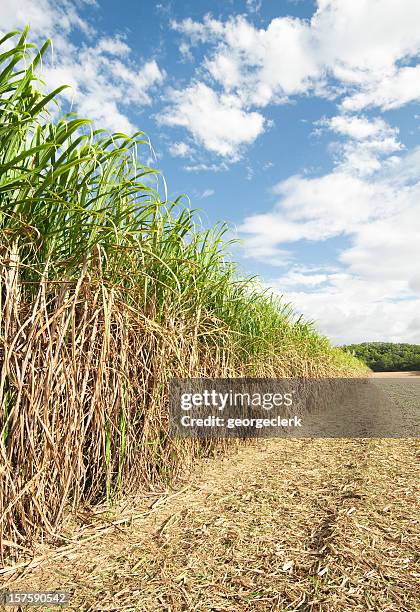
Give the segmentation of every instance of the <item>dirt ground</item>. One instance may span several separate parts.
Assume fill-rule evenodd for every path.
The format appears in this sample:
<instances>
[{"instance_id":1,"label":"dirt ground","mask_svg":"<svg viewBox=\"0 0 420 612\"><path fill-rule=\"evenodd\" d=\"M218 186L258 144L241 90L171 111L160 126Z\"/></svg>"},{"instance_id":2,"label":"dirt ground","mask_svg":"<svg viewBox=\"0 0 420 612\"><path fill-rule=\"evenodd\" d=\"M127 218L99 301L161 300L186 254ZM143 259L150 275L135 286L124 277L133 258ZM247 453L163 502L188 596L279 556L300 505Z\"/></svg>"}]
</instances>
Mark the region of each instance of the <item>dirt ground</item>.
<instances>
[{"instance_id":1,"label":"dirt ground","mask_svg":"<svg viewBox=\"0 0 420 612\"><path fill-rule=\"evenodd\" d=\"M376 372L372 375L376 378L404 378L419 377L420 375L420 371L404 371L400 372Z\"/></svg>"},{"instance_id":2,"label":"dirt ground","mask_svg":"<svg viewBox=\"0 0 420 612\"><path fill-rule=\"evenodd\" d=\"M86 515L84 527L59 549L41 547L37 554L47 556L30 570L3 573L4 588L11 590L63 590L72 593L69 609L76 611L265 611L413 611L420 610L419 518L420 448L416 439L291 440L272 439L247 445L222 457L198 461L192 473L175 490L142 498L128 508L120 508L107 516L97 509L96 515Z\"/></svg>"}]
</instances>

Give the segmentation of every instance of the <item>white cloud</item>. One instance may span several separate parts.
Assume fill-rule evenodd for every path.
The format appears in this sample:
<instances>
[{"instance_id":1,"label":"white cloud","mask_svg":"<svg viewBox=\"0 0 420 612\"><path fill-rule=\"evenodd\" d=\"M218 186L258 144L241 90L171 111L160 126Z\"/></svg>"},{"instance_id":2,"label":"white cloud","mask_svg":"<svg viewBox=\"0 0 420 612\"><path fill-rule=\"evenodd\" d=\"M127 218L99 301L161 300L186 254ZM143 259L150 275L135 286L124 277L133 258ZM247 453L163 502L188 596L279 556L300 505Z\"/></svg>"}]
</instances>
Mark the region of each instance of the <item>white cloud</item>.
<instances>
[{"instance_id":1,"label":"white cloud","mask_svg":"<svg viewBox=\"0 0 420 612\"><path fill-rule=\"evenodd\" d=\"M223 24L219 21L214 19L209 15L204 16L203 23L194 21L190 18L186 18L181 22L171 21L171 28L176 31L186 34L194 43L207 41L214 36L219 36L223 34Z\"/></svg>"},{"instance_id":2,"label":"white cloud","mask_svg":"<svg viewBox=\"0 0 420 612\"><path fill-rule=\"evenodd\" d=\"M179 157L186 157L190 155L191 153L191 148L187 143L183 142L174 142L170 147L170 152L172 156Z\"/></svg>"},{"instance_id":3,"label":"white cloud","mask_svg":"<svg viewBox=\"0 0 420 612\"><path fill-rule=\"evenodd\" d=\"M354 111L374 106L387 110L400 107L408 103L420 100L420 66L416 66L400 68L396 70L391 74L386 75L376 81L376 79L362 87L360 92L351 95L345 98L342 104L343 110Z\"/></svg>"},{"instance_id":4,"label":"white cloud","mask_svg":"<svg viewBox=\"0 0 420 612\"><path fill-rule=\"evenodd\" d=\"M139 107L151 103L150 90L154 85L161 83L164 77L162 73L154 60L145 63L139 70L120 61L119 57L114 55L111 45L107 44L106 52L102 47L101 40L96 47L82 48L77 54L72 52L60 53L57 63L44 65L42 72L42 76L48 87L52 88L68 82L72 89L64 90L63 95L77 108L78 112L91 118L101 126L111 130L119 130L125 132L133 132L135 127L126 116L124 109L127 105L133 105ZM114 43L119 44L118 39Z\"/></svg>"},{"instance_id":5,"label":"white cloud","mask_svg":"<svg viewBox=\"0 0 420 612\"><path fill-rule=\"evenodd\" d=\"M246 254L259 260L264 251L273 264L272 252L284 248L284 244L304 240L318 242L341 235L346 235L350 245L342 248L333 267L318 268L295 262L286 274L269 282L289 299L298 310L317 321L320 328L338 342L388 339L393 340L420 341L420 328L417 324L420 304L420 275L418 269L420 257L420 148L414 150L366 178L349 174L339 169L318 178L293 177L278 184L273 190L279 201L269 213L249 216L238 229L244 235Z\"/></svg>"},{"instance_id":6,"label":"white cloud","mask_svg":"<svg viewBox=\"0 0 420 612\"><path fill-rule=\"evenodd\" d=\"M290 96L304 93L311 90L317 95L336 96L338 91L345 95L342 106L347 110L360 110L371 105L386 108L394 107L419 98L419 67L400 65L420 54L420 5L417 0L373 0L317 0L317 10L310 21L289 17L273 18L266 28L258 28L242 16L232 17L223 22L206 15L201 23L189 19L172 24L173 28L187 36L191 44L208 43L210 48L205 63L209 76L228 92L234 92L245 106L263 107L269 104L281 102ZM334 89L332 79L338 79L340 87Z\"/></svg>"},{"instance_id":7,"label":"white cloud","mask_svg":"<svg viewBox=\"0 0 420 612\"><path fill-rule=\"evenodd\" d=\"M267 247L300 240L322 241L339 235L352 234L360 227L378 217L387 209L398 209L402 198L395 190L389 191L385 185L372 183L338 170L329 174L315 178L293 176L275 186L273 192L279 199L272 212L248 216L239 227L239 231L252 237L259 237Z\"/></svg>"},{"instance_id":8,"label":"white cloud","mask_svg":"<svg viewBox=\"0 0 420 612\"><path fill-rule=\"evenodd\" d=\"M257 29L243 17L231 18L224 25L224 36L214 53L206 62L207 68L212 77L228 91L236 91L245 104L263 107L270 103L284 100L288 96L305 92L310 86L313 79L321 77L321 69L313 51L309 29L305 22L290 18L281 18L273 19L266 29Z\"/></svg>"},{"instance_id":9,"label":"white cloud","mask_svg":"<svg viewBox=\"0 0 420 612\"><path fill-rule=\"evenodd\" d=\"M262 4L262 0L246 0L246 6L248 10L252 13L257 13L261 10Z\"/></svg>"},{"instance_id":10,"label":"white cloud","mask_svg":"<svg viewBox=\"0 0 420 612\"><path fill-rule=\"evenodd\" d=\"M364 116L346 115L339 115L318 123L325 125L338 134L360 140L375 137L384 137L393 136L399 132L396 128L391 128L382 118L377 118L370 120Z\"/></svg>"},{"instance_id":11,"label":"white cloud","mask_svg":"<svg viewBox=\"0 0 420 612\"><path fill-rule=\"evenodd\" d=\"M130 48L121 38L116 37L114 38L102 38L96 46L96 50L100 52L104 52L116 56L124 57L130 53Z\"/></svg>"},{"instance_id":12,"label":"white cloud","mask_svg":"<svg viewBox=\"0 0 420 612\"><path fill-rule=\"evenodd\" d=\"M290 265L293 261L293 255L288 251L277 246L275 242L270 242L263 233L261 233L246 238L244 242L244 254L245 258L253 259L260 262L281 268Z\"/></svg>"},{"instance_id":13,"label":"white cloud","mask_svg":"<svg viewBox=\"0 0 420 612\"><path fill-rule=\"evenodd\" d=\"M344 172L340 169L316 178L294 176L277 184L273 189L273 193L280 199L270 212L247 217L239 228L239 231L268 245L278 246L285 243L301 240L322 241L339 235L362 236L369 231L370 238L365 242L372 245L376 243L375 232L390 241L382 224L384 219L389 223L389 232L398 235L405 233L402 223L404 219L407 233L410 227L415 228L414 219L406 220L403 215L412 211L418 211L420 204L420 171L414 167L420 156L420 150L415 150L405 157L400 159L396 166L389 168L385 174L379 172L375 176L364 179ZM405 169L405 175L401 174L400 169Z\"/></svg>"},{"instance_id":14,"label":"white cloud","mask_svg":"<svg viewBox=\"0 0 420 612\"><path fill-rule=\"evenodd\" d=\"M223 161L219 163L213 163L209 164L204 162L194 163L186 166L185 165L183 169L188 172L203 172L201 171L216 172L227 171L229 167L226 162Z\"/></svg>"},{"instance_id":15,"label":"white cloud","mask_svg":"<svg viewBox=\"0 0 420 612\"><path fill-rule=\"evenodd\" d=\"M388 158L387 164L394 162L388 157L399 152L404 148L397 138L399 130L389 125L382 119L377 117L371 120L363 116L347 115L339 115L316 122L317 126L326 127L336 134L348 138L345 142L335 146L337 153L336 160L340 169L350 174L365 176L379 170L384 165L384 158Z\"/></svg>"},{"instance_id":16,"label":"white cloud","mask_svg":"<svg viewBox=\"0 0 420 612\"><path fill-rule=\"evenodd\" d=\"M283 278L273 280L270 284L283 294L285 300L291 301L296 309L310 319L315 321L317 327L337 344L367 341L387 341L420 343L420 320L418 314L420 307L420 299L416 296L399 300L399 286L395 283L389 285L387 294L381 291L382 285L369 283L364 280L344 275L341 280L332 279L331 284L323 287L317 287L315 291L289 289Z\"/></svg>"},{"instance_id":17,"label":"white cloud","mask_svg":"<svg viewBox=\"0 0 420 612\"><path fill-rule=\"evenodd\" d=\"M69 33L72 29L77 28L88 34L93 30L88 23L81 18L75 9L74 4L65 0L52 4L50 0L38 0L36 3L31 0L2 0L0 9L1 21L1 30L4 32L10 31L16 28L22 29L30 23L31 33L34 37L43 39L53 33L64 35ZM89 0L81 0L79 5L84 5L93 4Z\"/></svg>"},{"instance_id":18,"label":"white cloud","mask_svg":"<svg viewBox=\"0 0 420 612\"><path fill-rule=\"evenodd\" d=\"M332 275L323 271L320 269L305 268L301 266L294 266L285 274L279 278L273 280L273 284L282 288L282 290L298 286L310 288L318 287L329 281Z\"/></svg>"},{"instance_id":19,"label":"white cloud","mask_svg":"<svg viewBox=\"0 0 420 612\"><path fill-rule=\"evenodd\" d=\"M216 192L212 189L206 189L201 193L200 197L201 199L205 199L214 195L215 193Z\"/></svg>"},{"instance_id":20,"label":"white cloud","mask_svg":"<svg viewBox=\"0 0 420 612\"><path fill-rule=\"evenodd\" d=\"M131 49L120 36L98 38L91 24L80 17L74 4L65 0L54 2L50 0L41 0L37 3L27 0L4 0L0 8L1 26L4 31L24 27L27 23L31 23L30 38L40 43L49 35L53 40L53 52L44 59L41 75L49 90L67 83L72 88L63 91L62 95L79 113L93 119L100 127L130 133L137 130L128 117L126 110L128 106L138 108L151 102L153 88L163 82L165 75L154 60L146 61L138 68L132 56ZM76 47L72 42L71 35L74 30L78 30L87 36L86 41ZM90 2L81 0L81 4L93 4ZM95 43L90 42L96 38Z\"/></svg>"},{"instance_id":21,"label":"white cloud","mask_svg":"<svg viewBox=\"0 0 420 612\"><path fill-rule=\"evenodd\" d=\"M416 55L420 47L420 32L418 26L420 18L420 4L415 0L380 0L318 0L318 10L311 21L311 27L320 45L320 55L324 60L325 64L331 66L333 70L343 68L347 70L347 80L359 83L369 79L371 74L385 73L394 68L397 61L410 55Z\"/></svg>"},{"instance_id":22,"label":"white cloud","mask_svg":"<svg viewBox=\"0 0 420 612\"><path fill-rule=\"evenodd\" d=\"M168 107L159 115L158 120L163 124L171 126L181 126L187 128L197 143L205 146L208 150L230 159L237 159L243 145L252 143L264 130L264 118L258 112L247 112L242 109L240 101L236 96L224 94L220 95L204 83L198 82L184 90L172 92L172 105Z\"/></svg>"},{"instance_id":23,"label":"white cloud","mask_svg":"<svg viewBox=\"0 0 420 612\"><path fill-rule=\"evenodd\" d=\"M357 275L347 270L340 272L324 270L317 274L313 268L300 268L297 272L292 270L287 274L269 282L288 300L292 301L295 307L306 316L316 321L317 326L337 343L346 343L362 341L378 341L383 340L420 342L420 328L418 315L420 304L420 293L409 286L405 277L384 280L381 276L367 278L362 275ZM371 268L381 270L381 260L371 259ZM403 258L397 256L400 265L404 265Z\"/></svg>"},{"instance_id":24,"label":"white cloud","mask_svg":"<svg viewBox=\"0 0 420 612\"><path fill-rule=\"evenodd\" d=\"M318 0L316 11L310 20L287 17L273 18L266 27L257 27L244 16L232 16L224 22L207 15L199 22L188 19L172 23L172 28L188 39L181 43L184 55L193 45L206 44L204 70L199 71L201 83L192 82L187 91L190 98L182 104L175 102L168 112L168 124L184 126L207 150L238 160L242 151L237 143L223 144L218 133L214 138L215 125L209 126L209 135L204 134L204 118L198 126L197 117L203 107L203 97L214 98L213 107L226 106L224 100L233 99L237 118L235 125L240 125L238 140L241 145L249 144L263 132L264 119L258 110L268 105L286 103L291 97L307 94L338 100L343 111L354 112L373 106L383 109L393 108L420 99L420 66L406 64L415 62L420 54L420 3L415 0ZM330 127L352 138L365 138L363 130L367 129L366 136L374 137L374 132L388 150L399 150L394 134L389 133L386 145L379 120L370 126L364 118L339 119ZM371 141L356 150L353 145L346 153L348 164L353 164L361 174L373 173L380 167L380 148ZM258 8L259 0L246 0L249 11ZM185 118L173 120L174 115L184 109L188 112ZM185 91L178 91L180 101ZM339 121L346 121L345 127Z\"/></svg>"},{"instance_id":25,"label":"white cloud","mask_svg":"<svg viewBox=\"0 0 420 612\"><path fill-rule=\"evenodd\" d=\"M184 42L180 44L179 49L180 52L183 59L183 61L191 61L193 60L193 56L191 52L190 47L187 43Z\"/></svg>"}]
</instances>

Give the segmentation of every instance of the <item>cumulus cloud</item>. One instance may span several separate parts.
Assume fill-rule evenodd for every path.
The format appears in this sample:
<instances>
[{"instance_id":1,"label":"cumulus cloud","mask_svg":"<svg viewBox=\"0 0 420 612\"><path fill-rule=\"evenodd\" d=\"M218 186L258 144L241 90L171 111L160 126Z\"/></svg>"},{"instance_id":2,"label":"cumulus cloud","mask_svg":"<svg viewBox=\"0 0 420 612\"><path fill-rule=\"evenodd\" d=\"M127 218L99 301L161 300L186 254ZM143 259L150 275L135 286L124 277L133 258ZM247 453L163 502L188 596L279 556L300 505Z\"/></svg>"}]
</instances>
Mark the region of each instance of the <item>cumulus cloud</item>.
<instances>
[{"instance_id":1,"label":"cumulus cloud","mask_svg":"<svg viewBox=\"0 0 420 612\"><path fill-rule=\"evenodd\" d=\"M119 57L120 51L111 47L108 38L106 48L102 48L102 40L97 46L82 48L77 54L71 53L61 53L57 61L43 67L42 76L49 87L56 87L64 83L70 84L71 88L64 90L63 94L71 104L75 106L80 113L93 119L102 127L112 130L118 130L124 132L132 132L136 129L123 110L128 104L140 107L151 103L150 89L164 79L163 74L154 60L147 62L139 69L122 62ZM113 40L113 47L118 47L119 40Z\"/></svg>"},{"instance_id":2,"label":"cumulus cloud","mask_svg":"<svg viewBox=\"0 0 420 612\"><path fill-rule=\"evenodd\" d=\"M313 52L309 31L305 22L290 18L281 18L273 19L266 29L257 29L241 16L226 22L225 29L225 37L216 51L207 61L206 65L210 75L228 91L236 91L245 104L264 107L271 103L278 103L287 100L288 96L300 94L308 90L313 82L321 77L321 68Z\"/></svg>"},{"instance_id":3,"label":"cumulus cloud","mask_svg":"<svg viewBox=\"0 0 420 612\"><path fill-rule=\"evenodd\" d=\"M286 300L290 300L296 309L315 322L317 327L337 344L367 341L380 341L386 340L398 342L402 341L420 343L420 320L418 316L420 305L419 294L399 299L403 290L397 282L387 284L385 292L382 282L367 283L365 279L343 274L340 278L333 274L328 278L328 282L312 291L308 291L308 287L293 288L289 286L286 277L270 279L270 285L276 287ZM311 271L309 278L314 275Z\"/></svg>"},{"instance_id":4,"label":"cumulus cloud","mask_svg":"<svg viewBox=\"0 0 420 612\"><path fill-rule=\"evenodd\" d=\"M163 124L171 126L181 126L187 128L197 143L202 145L210 151L231 159L237 159L243 145L252 143L264 130L265 119L257 112L244 112L239 99L235 96L226 94L218 95L212 88L201 82L196 82L183 91L174 91L171 96L172 105L167 107L158 119Z\"/></svg>"},{"instance_id":5,"label":"cumulus cloud","mask_svg":"<svg viewBox=\"0 0 420 612\"><path fill-rule=\"evenodd\" d=\"M66 0L62 0L61 2L53 3L49 0L38 0L36 3L31 0L3 0L1 6L1 27L4 32L10 31L16 28L22 29L30 24L32 34L35 38L40 37L44 39L46 35L57 34L58 42L61 42L63 37L75 28L82 30L86 35L92 32L91 26L84 20L80 16L73 3ZM89 0L81 0L80 6L92 4Z\"/></svg>"},{"instance_id":6,"label":"cumulus cloud","mask_svg":"<svg viewBox=\"0 0 420 612\"><path fill-rule=\"evenodd\" d=\"M319 122L321 125L325 125L335 132L341 135L350 137L359 140L370 138L383 138L396 135L399 129L390 127L382 118L376 118L372 120L362 116L340 115L342 116L335 116L327 120Z\"/></svg>"},{"instance_id":7,"label":"cumulus cloud","mask_svg":"<svg viewBox=\"0 0 420 612\"><path fill-rule=\"evenodd\" d=\"M336 135L345 138L344 142L336 143L335 148L337 161L341 170L349 174L368 175L380 169L385 162L392 165L395 161L395 155L403 149L403 145L398 141L399 129L392 127L381 118L377 117L369 120L366 116L344 115L338 115L327 119L323 119L316 122L316 132L323 128L327 128Z\"/></svg>"},{"instance_id":8,"label":"cumulus cloud","mask_svg":"<svg viewBox=\"0 0 420 612\"><path fill-rule=\"evenodd\" d=\"M43 63L41 75L49 90L67 83L71 89L64 90L62 95L78 112L91 118L101 126L113 131L132 132L137 130L128 117L126 110L129 106L139 108L152 102L152 93L155 86L163 82L165 75L154 59L143 62L139 68L128 45L120 36L108 37L96 37L93 26L86 20L81 18L74 3L63 0L56 2L49 0L41 0L35 3L30 0L4 0L0 8L1 26L4 31L25 27L28 22L31 26L30 38L40 44L49 35L53 40L53 53L48 55ZM87 37L77 48L72 42L71 35L74 30ZM82 0L80 6L94 3Z\"/></svg>"},{"instance_id":9,"label":"cumulus cloud","mask_svg":"<svg viewBox=\"0 0 420 612\"><path fill-rule=\"evenodd\" d=\"M343 109L349 111L357 111L370 107L379 107L385 110L401 107L406 104L420 100L420 66L405 67L394 70L389 74L384 75L381 79L372 79L372 82L364 84L357 93L348 96L343 100L342 105Z\"/></svg>"},{"instance_id":10,"label":"cumulus cloud","mask_svg":"<svg viewBox=\"0 0 420 612\"><path fill-rule=\"evenodd\" d=\"M278 198L278 202L271 212L248 216L239 227L240 232L253 236L261 236L265 244L275 245L302 240L322 241L339 235L352 234L365 224L381 216L386 211L399 209L403 195L398 193L398 189L389 189L385 183L367 181L338 170L320 177L310 178L297 175L280 182L273 188L273 192Z\"/></svg>"},{"instance_id":11,"label":"cumulus cloud","mask_svg":"<svg viewBox=\"0 0 420 612\"><path fill-rule=\"evenodd\" d=\"M190 155L191 153L191 148L187 143L183 142L174 142L170 147L170 152L172 156L179 157L186 157Z\"/></svg>"},{"instance_id":12,"label":"cumulus cloud","mask_svg":"<svg viewBox=\"0 0 420 612\"><path fill-rule=\"evenodd\" d=\"M417 0L384 0L380 2L369 0L317 0L317 9L310 21L289 17L273 18L266 27L258 28L244 16L234 16L222 22L207 15L200 23L189 18L181 22L173 22L172 27L186 37L189 45L206 44L205 71L214 91L222 90L214 95L221 99L225 95L233 96L243 113L243 123L250 123L246 118L255 109L262 109L271 104L280 104L295 96L310 93L314 95L338 99L342 109L347 112L358 112L369 107L385 109L395 108L420 99L420 66L406 64L416 62L420 53L420 5ZM365 146L365 168L377 169ZM363 130L363 125L355 122L348 129ZM185 120L185 127L192 132L192 122ZM186 110L193 115L194 111L191 103ZM220 147L212 146L210 150L220 153ZM201 139L205 147L209 141Z\"/></svg>"},{"instance_id":13,"label":"cumulus cloud","mask_svg":"<svg viewBox=\"0 0 420 612\"><path fill-rule=\"evenodd\" d=\"M348 246L342 248L333 265L320 268L294 261L287 272L269 282L295 304L296 308L317 321L320 328L337 342L384 339L384 335L392 340L420 341L420 329L415 323L420 304L420 276L417 268L420 257L420 148L399 157L397 161L364 178L339 169L317 178L293 177L277 184L273 191L279 202L267 213L247 217L238 229L243 234L247 255L261 260L261 248L270 258L270 263L275 263L270 253L302 240L318 242L339 236L347 237ZM376 136L387 131L385 124L376 124L376 130L356 128L358 137Z\"/></svg>"}]
</instances>

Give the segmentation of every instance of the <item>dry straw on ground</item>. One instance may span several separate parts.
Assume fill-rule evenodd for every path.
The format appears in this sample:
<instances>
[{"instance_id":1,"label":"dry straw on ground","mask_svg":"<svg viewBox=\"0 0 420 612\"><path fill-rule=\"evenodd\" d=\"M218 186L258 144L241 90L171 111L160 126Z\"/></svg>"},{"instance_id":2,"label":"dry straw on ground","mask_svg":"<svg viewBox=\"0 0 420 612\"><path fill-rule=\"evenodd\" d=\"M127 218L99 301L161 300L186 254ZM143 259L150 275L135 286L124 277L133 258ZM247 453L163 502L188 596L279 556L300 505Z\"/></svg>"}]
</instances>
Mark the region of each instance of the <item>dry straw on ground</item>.
<instances>
[{"instance_id":1,"label":"dry straw on ground","mask_svg":"<svg viewBox=\"0 0 420 612\"><path fill-rule=\"evenodd\" d=\"M199 461L190 475L175 491L162 496L152 494L129 508L120 507L119 511L126 518L133 516L132 525L119 519L119 513L114 514L115 526L110 525L102 515L79 517L79 527L66 525L75 540L60 548L39 547L45 558L31 571L9 573L4 576L9 589L36 589L41 585L73 592L70 609L80 611L187 611L252 612L256 611L337 612L363 611L414 612L420 603L418 587L420 574L419 545L419 446L416 440L275 440L249 445L227 455Z\"/></svg>"}]
</instances>

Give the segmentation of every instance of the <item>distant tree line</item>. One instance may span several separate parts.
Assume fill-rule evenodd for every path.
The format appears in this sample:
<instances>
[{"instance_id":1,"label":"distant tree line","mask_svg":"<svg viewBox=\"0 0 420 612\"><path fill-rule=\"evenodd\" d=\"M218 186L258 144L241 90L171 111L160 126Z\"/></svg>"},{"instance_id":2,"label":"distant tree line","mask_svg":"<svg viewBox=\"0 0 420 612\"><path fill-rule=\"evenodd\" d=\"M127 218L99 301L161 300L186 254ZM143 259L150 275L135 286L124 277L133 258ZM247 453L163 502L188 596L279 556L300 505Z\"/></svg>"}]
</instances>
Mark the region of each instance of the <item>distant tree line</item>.
<instances>
[{"instance_id":1,"label":"distant tree line","mask_svg":"<svg viewBox=\"0 0 420 612\"><path fill-rule=\"evenodd\" d=\"M401 371L420 370L420 345L404 343L374 342L365 342L365 343L346 345L342 347L346 352L354 355L363 361L374 371Z\"/></svg>"}]
</instances>

